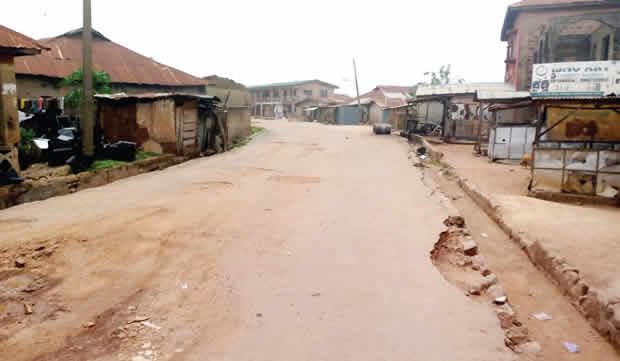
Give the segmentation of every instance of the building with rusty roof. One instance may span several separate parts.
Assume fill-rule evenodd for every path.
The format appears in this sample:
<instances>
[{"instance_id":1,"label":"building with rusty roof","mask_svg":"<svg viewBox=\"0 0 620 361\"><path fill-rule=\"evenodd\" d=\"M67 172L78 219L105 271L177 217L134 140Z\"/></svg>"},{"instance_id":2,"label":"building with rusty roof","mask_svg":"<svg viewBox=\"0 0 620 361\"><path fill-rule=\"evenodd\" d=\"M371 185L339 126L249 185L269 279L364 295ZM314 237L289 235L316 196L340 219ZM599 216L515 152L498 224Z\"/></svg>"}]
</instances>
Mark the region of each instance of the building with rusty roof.
<instances>
[{"instance_id":1,"label":"building with rusty roof","mask_svg":"<svg viewBox=\"0 0 620 361\"><path fill-rule=\"evenodd\" d=\"M110 75L113 91L129 93L166 92L204 93L206 81L177 69L157 62L112 41L99 32L93 30L93 66L96 71L104 71ZM18 85L18 97L23 98L36 98L40 96L58 97L66 95L68 89L62 88L59 84L60 80L69 75L81 67L82 59L82 28L55 37L39 40L41 44L49 49L36 56L16 59L16 69Z\"/></svg>"},{"instance_id":2,"label":"building with rusty roof","mask_svg":"<svg viewBox=\"0 0 620 361\"><path fill-rule=\"evenodd\" d=\"M620 60L620 31L616 30L620 24L620 2L609 0L523 0L510 5L507 10L501 33L501 40L507 42L505 81L512 84L517 90L528 90L531 82L532 67L535 62L555 62L601 60ZM561 28L557 31L549 31L550 27Z\"/></svg>"}]
</instances>

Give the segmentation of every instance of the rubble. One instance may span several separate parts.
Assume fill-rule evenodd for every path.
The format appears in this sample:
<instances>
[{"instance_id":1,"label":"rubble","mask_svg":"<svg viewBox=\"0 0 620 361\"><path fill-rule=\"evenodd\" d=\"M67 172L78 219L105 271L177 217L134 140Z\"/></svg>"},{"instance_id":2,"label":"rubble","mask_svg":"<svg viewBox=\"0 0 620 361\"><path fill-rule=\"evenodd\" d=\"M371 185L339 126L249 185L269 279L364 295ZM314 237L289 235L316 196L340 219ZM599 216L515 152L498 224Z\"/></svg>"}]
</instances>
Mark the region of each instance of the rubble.
<instances>
[{"instance_id":1,"label":"rubble","mask_svg":"<svg viewBox=\"0 0 620 361\"><path fill-rule=\"evenodd\" d=\"M463 242L464 254L468 256L474 256L478 254L478 246L476 242L472 239L468 239Z\"/></svg>"},{"instance_id":2,"label":"rubble","mask_svg":"<svg viewBox=\"0 0 620 361\"><path fill-rule=\"evenodd\" d=\"M24 268L26 264L26 261L21 257L15 259L15 267L20 268Z\"/></svg>"}]
</instances>

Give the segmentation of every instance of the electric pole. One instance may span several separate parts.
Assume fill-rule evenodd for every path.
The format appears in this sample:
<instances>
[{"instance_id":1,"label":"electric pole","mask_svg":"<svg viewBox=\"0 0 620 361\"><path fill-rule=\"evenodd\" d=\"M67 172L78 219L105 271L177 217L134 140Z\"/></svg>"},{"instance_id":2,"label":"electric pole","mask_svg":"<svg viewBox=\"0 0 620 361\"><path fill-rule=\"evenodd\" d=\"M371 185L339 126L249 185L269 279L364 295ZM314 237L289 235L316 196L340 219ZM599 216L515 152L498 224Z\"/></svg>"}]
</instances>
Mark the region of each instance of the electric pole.
<instances>
[{"instance_id":1,"label":"electric pole","mask_svg":"<svg viewBox=\"0 0 620 361\"><path fill-rule=\"evenodd\" d=\"M92 53L92 29L91 6L91 0L83 0L83 27L82 34L83 56L83 86L82 93L83 97L81 107L80 125L82 134L82 149L85 156L94 157L94 111L93 88Z\"/></svg>"},{"instance_id":2,"label":"electric pole","mask_svg":"<svg viewBox=\"0 0 620 361\"><path fill-rule=\"evenodd\" d=\"M353 65L355 80L356 91L357 95L358 105L358 109L360 120L360 125L362 121L362 112L360 96L358 83L358 79L356 66L356 62L354 58L353 59Z\"/></svg>"}]
</instances>

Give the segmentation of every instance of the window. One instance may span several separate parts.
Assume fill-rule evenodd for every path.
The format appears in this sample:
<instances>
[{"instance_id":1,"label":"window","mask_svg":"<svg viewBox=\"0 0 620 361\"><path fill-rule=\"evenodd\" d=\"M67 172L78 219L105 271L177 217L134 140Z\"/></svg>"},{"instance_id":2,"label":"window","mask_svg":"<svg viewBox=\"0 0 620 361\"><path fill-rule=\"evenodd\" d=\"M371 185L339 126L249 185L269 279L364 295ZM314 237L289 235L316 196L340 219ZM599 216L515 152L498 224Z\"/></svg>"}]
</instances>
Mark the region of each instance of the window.
<instances>
[{"instance_id":1,"label":"window","mask_svg":"<svg viewBox=\"0 0 620 361\"><path fill-rule=\"evenodd\" d=\"M273 96L274 98L279 96L279 91L276 89L274 89L273 92Z\"/></svg>"},{"instance_id":2,"label":"window","mask_svg":"<svg viewBox=\"0 0 620 361\"><path fill-rule=\"evenodd\" d=\"M329 91L325 89L321 89L323 90L320 90L320 96L323 97L328 97Z\"/></svg>"},{"instance_id":3,"label":"window","mask_svg":"<svg viewBox=\"0 0 620 361\"><path fill-rule=\"evenodd\" d=\"M511 41L508 42L507 51L507 60L512 60L513 56L513 42Z\"/></svg>"},{"instance_id":4,"label":"window","mask_svg":"<svg viewBox=\"0 0 620 361\"><path fill-rule=\"evenodd\" d=\"M264 100L265 99L269 98L270 92L267 90L266 90L262 92L262 96Z\"/></svg>"},{"instance_id":5,"label":"window","mask_svg":"<svg viewBox=\"0 0 620 361\"><path fill-rule=\"evenodd\" d=\"M610 59L609 58L610 52L609 53L610 43L610 35L608 35L602 39L602 45L601 52L602 56L601 60L605 61Z\"/></svg>"},{"instance_id":6,"label":"window","mask_svg":"<svg viewBox=\"0 0 620 361\"><path fill-rule=\"evenodd\" d=\"M291 92L292 96L297 96L297 89L292 89Z\"/></svg>"},{"instance_id":7,"label":"window","mask_svg":"<svg viewBox=\"0 0 620 361\"><path fill-rule=\"evenodd\" d=\"M313 95L312 90L304 90L304 95L307 96L311 96Z\"/></svg>"}]
</instances>

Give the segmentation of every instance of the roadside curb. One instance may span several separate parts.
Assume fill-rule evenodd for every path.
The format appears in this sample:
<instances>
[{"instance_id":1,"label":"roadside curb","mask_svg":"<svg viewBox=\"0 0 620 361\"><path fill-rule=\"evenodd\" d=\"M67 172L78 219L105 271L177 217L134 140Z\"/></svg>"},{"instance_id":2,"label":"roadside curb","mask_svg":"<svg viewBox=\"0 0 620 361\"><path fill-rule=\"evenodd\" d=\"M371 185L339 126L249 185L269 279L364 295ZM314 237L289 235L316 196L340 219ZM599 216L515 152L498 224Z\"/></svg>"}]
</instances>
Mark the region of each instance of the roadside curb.
<instances>
[{"instance_id":1,"label":"roadside curb","mask_svg":"<svg viewBox=\"0 0 620 361\"><path fill-rule=\"evenodd\" d=\"M0 187L0 210L12 207L21 204L48 199L54 197L73 193L87 189L102 186L123 179L157 170L162 170L171 166L185 162L189 158L172 155L165 155L163 156L146 159L117 167L103 169L96 172L85 172L54 178L48 181L27 181L21 184L9 186Z\"/></svg>"},{"instance_id":2,"label":"roadside curb","mask_svg":"<svg viewBox=\"0 0 620 361\"><path fill-rule=\"evenodd\" d=\"M579 269L567 263L565 259L538 240L533 241L523 236L524 232L517 229L506 221L503 216L501 206L488 194L482 191L470 181L454 173L457 182L461 189L525 252L532 263L541 270L555 283L574 306L602 336L608 339L616 348L620 350L620 297L609 299L593 287L582 277ZM433 149L429 143L424 141L423 144L431 154L438 153L444 155ZM449 163L441 162L452 168Z\"/></svg>"}]
</instances>

